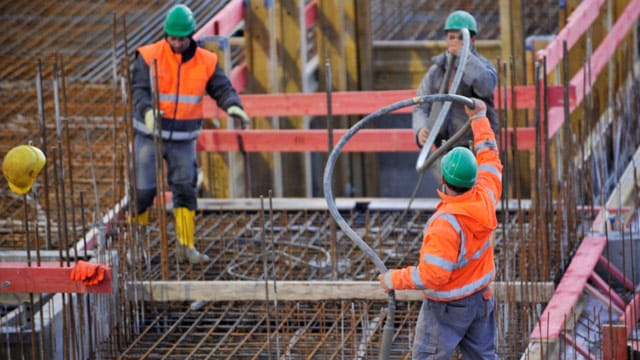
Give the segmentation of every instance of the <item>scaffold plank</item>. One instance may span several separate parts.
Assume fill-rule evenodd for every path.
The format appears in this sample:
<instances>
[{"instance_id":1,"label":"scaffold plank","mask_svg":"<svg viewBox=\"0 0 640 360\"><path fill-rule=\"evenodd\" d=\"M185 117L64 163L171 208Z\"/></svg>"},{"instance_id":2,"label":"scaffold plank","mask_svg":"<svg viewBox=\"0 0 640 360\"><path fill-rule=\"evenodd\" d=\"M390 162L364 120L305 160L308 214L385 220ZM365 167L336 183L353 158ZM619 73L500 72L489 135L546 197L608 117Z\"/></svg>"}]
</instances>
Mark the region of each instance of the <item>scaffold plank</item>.
<instances>
[{"instance_id":1,"label":"scaffold plank","mask_svg":"<svg viewBox=\"0 0 640 360\"><path fill-rule=\"evenodd\" d=\"M563 277L540 318L540 322L536 326L530 336L531 340L557 340L564 327L564 324L567 319L572 317L572 313L577 302L584 289L588 279L591 275L606 244L607 240L605 236L591 236L583 239Z\"/></svg>"},{"instance_id":2,"label":"scaffold plank","mask_svg":"<svg viewBox=\"0 0 640 360\"><path fill-rule=\"evenodd\" d=\"M155 301L264 301L276 299L280 301L314 301L355 299L372 300L387 300L387 296L382 290L378 281L268 281L169 281L129 282L128 291L142 291L147 300ZM554 286L552 282L515 282L493 282L492 287L497 301L503 301L507 298L507 294L514 294L515 302L542 303L547 301L553 293ZM424 299L420 291L396 291L396 299L400 301L420 301Z\"/></svg>"}]
</instances>

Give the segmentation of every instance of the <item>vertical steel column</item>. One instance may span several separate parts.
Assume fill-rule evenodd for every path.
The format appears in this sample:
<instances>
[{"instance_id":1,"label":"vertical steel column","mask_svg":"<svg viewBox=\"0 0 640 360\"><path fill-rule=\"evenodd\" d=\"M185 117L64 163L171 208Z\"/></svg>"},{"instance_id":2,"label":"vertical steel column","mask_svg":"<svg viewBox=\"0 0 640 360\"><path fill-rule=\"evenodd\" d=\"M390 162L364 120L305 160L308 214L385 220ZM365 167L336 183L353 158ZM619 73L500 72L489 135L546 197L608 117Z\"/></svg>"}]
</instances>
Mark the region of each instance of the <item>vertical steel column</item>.
<instances>
[{"instance_id":1,"label":"vertical steel column","mask_svg":"<svg viewBox=\"0 0 640 360\"><path fill-rule=\"evenodd\" d=\"M255 94L265 94L273 91L275 84L273 85L272 62L276 60L271 58L274 54L271 48L271 36L276 36L269 25L270 7L276 6L269 0L249 0L244 2L245 12L245 52L248 75L247 87L249 92ZM275 171L276 161L276 154L270 153L262 153L256 156L251 154L252 173L255 178L261 180L253 182L252 194L255 196L266 195L269 190L278 186L277 171ZM272 129L273 125L268 118L253 118L255 129ZM274 188L276 196L282 195Z\"/></svg>"},{"instance_id":2,"label":"vertical steel column","mask_svg":"<svg viewBox=\"0 0 640 360\"><path fill-rule=\"evenodd\" d=\"M206 191L215 198L219 198L240 197L247 194L243 194L244 185L242 157L239 153L220 153L200 152L199 157L200 165L203 172L203 185ZM211 51L218 55L218 64L227 76L230 76L231 68L231 49L228 37L222 36L209 36L199 39L198 41L202 47ZM219 128L235 129L235 125L232 118L227 117L223 119L216 119L219 123ZM206 123L205 126L211 126Z\"/></svg>"},{"instance_id":3,"label":"vertical steel column","mask_svg":"<svg viewBox=\"0 0 640 360\"><path fill-rule=\"evenodd\" d=\"M277 47L279 51L278 55L277 68L279 87L284 93L302 93L306 87L304 75L304 68L307 62L307 52L306 29L304 15L305 4L303 0L280 0L276 8ZM311 172L306 170L303 181L297 176L285 176L283 180L283 196L311 196ZM301 169L309 168L304 165L311 158L301 153L282 154L282 172L286 174L299 173ZM307 122L301 116L284 118L281 124L282 128L289 129L295 129L303 127Z\"/></svg>"},{"instance_id":4,"label":"vertical steel column","mask_svg":"<svg viewBox=\"0 0 640 360\"><path fill-rule=\"evenodd\" d=\"M360 86L355 12L356 11L355 0L340 1L336 0L318 0L318 23L316 36L318 55L321 62L328 60L331 65L333 91L357 90ZM337 195L350 196L362 196L365 187L363 174L364 170L363 157L357 154L350 154L345 157L344 161L340 161L336 175ZM349 128L349 122L346 117L340 117L336 128ZM319 78L325 78L325 67L319 67Z\"/></svg>"},{"instance_id":5,"label":"vertical steel column","mask_svg":"<svg viewBox=\"0 0 640 360\"><path fill-rule=\"evenodd\" d=\"M625 324L603 324L602 329L602 357L604 360L627 359L627 350L626 346L627 340L626 341L627 335Z\"/></svg>"}]
</instances>

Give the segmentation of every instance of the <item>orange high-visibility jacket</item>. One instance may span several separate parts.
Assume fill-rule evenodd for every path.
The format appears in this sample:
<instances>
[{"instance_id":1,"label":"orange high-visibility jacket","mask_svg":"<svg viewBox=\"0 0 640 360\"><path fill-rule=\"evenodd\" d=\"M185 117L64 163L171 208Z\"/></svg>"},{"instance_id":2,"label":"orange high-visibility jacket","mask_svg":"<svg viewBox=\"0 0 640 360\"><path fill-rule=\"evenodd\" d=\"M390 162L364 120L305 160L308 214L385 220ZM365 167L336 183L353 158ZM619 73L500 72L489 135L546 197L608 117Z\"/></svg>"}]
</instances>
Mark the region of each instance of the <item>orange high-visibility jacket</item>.
<instances>
[{"instance_id":1,"label":"orange high-visibility jacket","mask_svg":"<svg viewBox=\"0 0 640 360\"><path fill-rule=\"evenodd\" d=\"M436 212L427 223L418 266L413 266L388 272L384 277L390 277L389 281L394 289L418 289L423 291L425 297L438 301L449 301L465 297L486 288L495 277L492 237L493 230L497 227L496 206L501 197L502 185L502 169L494 133L486 117L471 122L474 138L474 147L478 164L478 175L476 183L473 188L458 196L450 196L438 191L442 201L438 204Z\"/></svg>"},{"instance_id":2,"label":"orange high-visibility jacket","mask_svg":"<svg viewBox=\"0 0 640 360\"><path fill-rule=\"evenodd\" d=\"M155 43L137 48L140 54L153 73L152 60L157 59L158 79L158 92L160 109L163 113L163 119L178 120L177 124L170 125L172 132L172 138L176 140L184 140L196 138L201 129L203 116L203 98L207 94L206 89L207 83L216 70L217 58L216 54L197 47L194 57L183 63L181 54L175 54L167 41L163 39ZM153 84L155 77L151 77ZM167 126L164 120L163 127Z\"/></svg>"}]
</instances>

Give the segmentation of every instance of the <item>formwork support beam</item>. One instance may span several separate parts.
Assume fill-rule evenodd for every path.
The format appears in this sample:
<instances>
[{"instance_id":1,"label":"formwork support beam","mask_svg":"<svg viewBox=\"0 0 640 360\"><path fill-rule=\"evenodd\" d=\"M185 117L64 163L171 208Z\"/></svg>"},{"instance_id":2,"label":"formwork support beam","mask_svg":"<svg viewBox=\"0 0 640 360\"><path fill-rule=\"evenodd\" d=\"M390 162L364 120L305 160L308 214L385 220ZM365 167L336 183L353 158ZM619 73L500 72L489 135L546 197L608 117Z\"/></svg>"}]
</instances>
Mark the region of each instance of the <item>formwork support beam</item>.
<instances>
[{"instance_id":1,"label":"formwork support beam","mask_svg":"<svg viewBox=\"0 0 640 360\"><path fill-rule=\"evenodd\" d=\"M327 151L327 135L325 130L270 130L261 129L238 133L206 129L198 140L200 151L240 151L238 139L241 138L247 152L265 151ZM277 116L314 115L327 116L327 101L325 93L294 93L290 94L256 94L240 96L249 115L256 117ZM336 92L332 94L332 113L344 115L357 115L370 113L379 109L382 104L388 104L414 97L414 90L391 90L389 91L364 91L360 92L348 91ZM409 129L384 130L389 138L367 139L369 147L374 146L373 150L359 150L364 151L416 151L413 132ZM529 109L535 107L535 89L530 86L517 86L515 90L518 108ZM532 149L535 145L535 128L518 128L517 132L519 149ZM558 105L563 91L562 87L550 87L548 92L551 104ZM208 117L219 117L224 115L210 102L205 111ZM398 114L412 111L411 106L398 110ZM571 88L570 97L575 97L575 88ZM364 129L354 139L368 132ZM510 128L505 131L510 133L514 130ZM345 151L354 145L348 144ZM505 135L506 140L513 138ZM511 100L504 103L511 104Z\"/></svg>"},{"instance_id":2,"label":"formwork support beam","mask_svg":"<svg viewBox=\"0 0 640 360\"><path fill-rule=\"evenodd\" d=\"M326 130L253 130L249 131L235 130L203 130L197 141L198 151L240 151L238 138L241 138L244 145L244 151L249 153L258 152L327 152L328 135ZM363 129L351 138L342 151L351 152L418 152L419 148L415 144L415 137L412 129ZM516 135L518 139L518 150L531 149L535 144L535 132L530 127L516 130ZM335 145L347 131L346 129L334 129L333 136ZM507 129L504 136L510 137L514 129ZM510 147L510 142L506 145Z\"/></svg>"},{"instance_id":3,"label":"formwork support beam","mask_svg":"<svg viewBox=\"0 0 640 360\"><path fill-rule=\"evenodd\" d=\"M627 331L624 324L604 324L602 327L602 355L604 360L608 360L627 359Z\"/></svg>"},{"instance_id":4,"label":"formwork support beam","mask_svg":"<svg viewBox=\"0 0 640 360\"><path fill-rule=\"evenodd\" d=\"M244 195L241 189L244 189L244 178L242 172L244 158L238 153L225 153L210 152L197 154L203 173L203 186L209 195L220 198L237 197ZM203 36L198 39L200 46L215 53L218 57L218 65L228 77L231 73L231 50L229 38L224 36ZM219 120L219 129L234 129L236 124L227 117ZM204 128L211 128L211 124L205 123Z\"/></svg>"},{"instance_id":5,"label":"formwork support beam","mask_svg":"<svg viewBox=\"0 0 640 360\"><path fill-rule=\"evenodd\" d=\"M282 0L275 3L275 10L278 57L276 62L279 84L278 89L284 93L301 93L309 90L305 74L308 61L307 56L307 39L305 9L304 0ZM287 176L281 177L282 187L281 196L308 196L312 194L311 161L310 157L303 154L280 154L280 171L285 174L303 171L303 178ZM278 119L278 129L299 129L309 128L308 119L297 114L296 116Z\"/></svg>"},{"instance_id":6,"label":"formwork support beam","mask_svg":"<svg viewBox=\"0 0 640 360\"><path fill-rule=\"evenodd\" d=\"M626 37L640 15L640 0L633 0L627 6L611 29L592 55L590 61L590 67L585 66L578 71L570 81L569 85L578 89L575 100L569 107L571 113L581 104L585 96L591 92L591 87L595 82L605 66L614 55L620 44ZM564 108L561 106L551 107L549 114L549 137L553 136L560 128L564 120ZM587 1L583 4L588 5Z\"/></svg>"},{"instance_id":7,"label":"formwork support beam","mask_svg":"<svg viewBox=\"0 0 640 360\"><path fill-rule=\"evenodd\" d=\"M326 93L320 92L309 92L311 93L244 94L240 96L247 114L253 117L284 116L298 116L302 115L317 116L328 116ZM355 91L337 91L332 93L331 111L332 115L362 115L371 113L387 105L415 97L415 89L406 89L404 90ZM534 86L515 86L516 108L520 110L525 109L534 109L536 102ZM563 86L549 86L547 90L549 106L561 106L563 101ZM226 117L226 113L217 108L213 100L209 99L204 104L205 117ZM570 100L572 104L576 96L576 87L569 87ZM412 113L412 106L407 106L396 111L395 113ZM509 109L511 106L511 91L503 102Z\"/></svg>"},{"instance_id":8,"label":"formwork support beam","mask_svg":"<svg viewBox=\"0 0 640 360\"><path fill-rule=\"evenodd\" d=\"M603 236L592 236L583 239L556 290L553 296L547 305L540 318L540 322L534 329L530 337L534 341L556 341L564 327L565 321L573 316L574 309L583 290L597 263L600 256L606 244L607 239Z\"/></svg>"},{"instance_id":9,"label":"formwork support beam","mask_svg":"<svg viewBox=\"0 0 640 360\"><path fill-rule=\"evenodd\" d=\"M74 268L57 262L44 262L37 266L30 266L24 263L6 262L0 263L0 292L17 293L112 293L113 289L112 279L113 281L112 269L109 267L105 267L105 278L100 284L93 286L86 286L80 281L75 281L70 279L71 270Z\"/></svg>"},{"instance_id":10,"label":"formwork support beam","mask_svg":"<svg viewBox=\"0 0 640 360\"><path fill-rule=\"evenodd\" d=\"M151 281L129 282L127 291L140 291L148 301L264 301L277 299L281 301L314 301L360 299L385 301L389 297L382 291L379 281L270 281ZM552 282L515 282L493 282L492 287L496 301L506 301L507 295L514 296L516 302L544 303L552 296L554 287ZM421 292L416 290L396 291L396 299L400 301L420 301L424 299Z\"/></svg>"}]
</instances>

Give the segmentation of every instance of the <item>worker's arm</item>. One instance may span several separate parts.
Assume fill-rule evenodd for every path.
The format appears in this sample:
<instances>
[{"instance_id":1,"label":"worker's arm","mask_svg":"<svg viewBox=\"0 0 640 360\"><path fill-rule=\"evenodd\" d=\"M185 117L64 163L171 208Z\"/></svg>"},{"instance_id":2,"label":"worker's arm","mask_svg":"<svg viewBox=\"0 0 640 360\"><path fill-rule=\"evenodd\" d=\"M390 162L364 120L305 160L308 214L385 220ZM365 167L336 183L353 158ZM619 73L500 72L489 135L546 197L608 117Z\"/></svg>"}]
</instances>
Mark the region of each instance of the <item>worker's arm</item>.
<instances>
[{"instance_id":1,"label":"worker's arm","mask_svg":"<svg viewBox=\"0 0 640 360\"><path fill-rule=\"evenodd\" d=\"M242 108L242 104L238 95L227 76L224 73L218 63L214 73L206 84L206 91L216 102L218 106L226 111L230 107L234 105L238 106Z\"/></svg>"},{"instance_id":2,"label":"worker's arm","mask_svg":"<svg viewBox=\"0 0 640 360\"><path fill-rule=\"evenodd\" d=\"M247 128L249 125L249 118L243 109L241 102L236 92L231 83L218 64L217 65L214 73L207 83L206 90L209 95L215 100L218 106L226 111L231 116L240 119L242 122L243 128Z\"/></svg>"},{"instance_id":3,"label":"worker's arm","mask_svg":"<svg viewBox=\"0 0 640 360\"><path fill-rule=\"evenodd\" d=\"M384 289L409 290L416 289L420 290L437 288L449 282L453 270L459 256L460 242L460 238L459 234L446 217L443 216L434 218L429 224L424 237L418 265L400 269L390 270L386 273L379 276Z\"/></svg>"},{"instance_id":4,"label":"worker's arm","mask_svg":"<svg viewBox=\"0 0 640 360\"><path fill-rule=\"evenodd\" d=\"M462 77L462 82L466 85L472 88L475 97L489 99L493 99L494 91L497 84L497 74L495 69L492 64L480 57L472 51L470 51Z\"/></svg>"},{"instance_id":5,"label":"worker's arm","mask_svg":"<svg viewBox=\"0 0 640 360\"><path fill-rule=\"evenodd\" d=\"M486 106L480 99L474 99L476 105L475 109L466 108L467 113L470 117L472 130L474 138L474 147L478 164L478 177L476 183L479 186L489 191L495 204L500 200L502 188L502 164L499 155L495 135L486 116Z\"/></svg>"},{"instance_id":6,"label":"worker's arm","mask_svg":"<svg viewBox=\"0 0 640 360\"><path fill-rule=\"evenodd\" d=\"M138 53L136 53L136 57L131 66L131 77L132 99L134 115L140 119L144 119L146 110L153 108L151 93L149 69L142 56Z\"/></svg>"}]
</instances>

